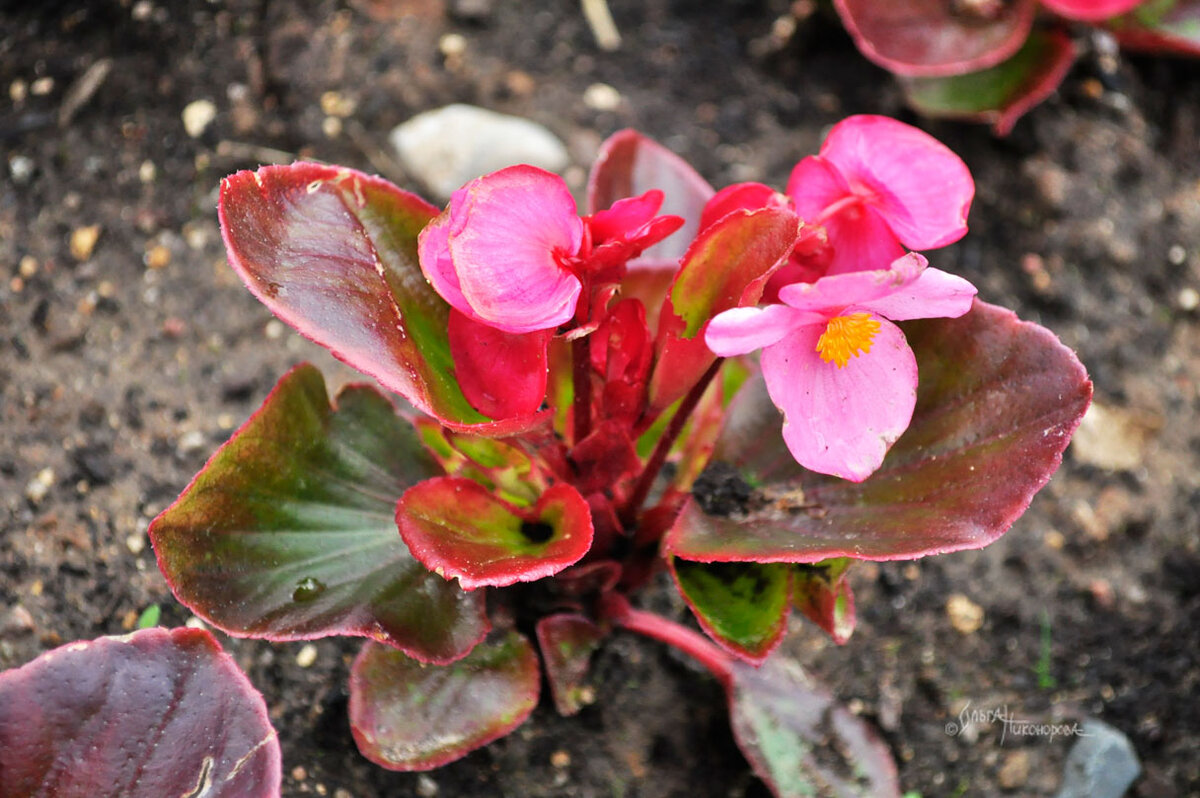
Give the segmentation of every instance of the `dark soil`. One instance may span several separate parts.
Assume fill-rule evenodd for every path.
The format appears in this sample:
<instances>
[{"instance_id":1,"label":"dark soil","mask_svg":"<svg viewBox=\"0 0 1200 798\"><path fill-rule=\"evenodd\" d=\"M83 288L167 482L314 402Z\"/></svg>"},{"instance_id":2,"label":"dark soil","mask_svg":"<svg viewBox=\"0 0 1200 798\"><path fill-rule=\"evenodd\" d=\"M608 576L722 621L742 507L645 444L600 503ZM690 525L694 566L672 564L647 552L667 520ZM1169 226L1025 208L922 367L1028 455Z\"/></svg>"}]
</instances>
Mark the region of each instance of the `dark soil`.
<instances>
[{"instance_id":1,"label":"dark soil","mask_svg":"<svg viewBox=\"0 0 1200 798\"><path fill-rule=\"evenodd\" d=\"M130 630L144 607L160 603L168 626L189 620L157 572L145 529L292 363L315 359L337 385L354 375L278 324L225 266L214 213L217 181L232 170L303 156L374 171L415 189L387 153L386 132L416 112L458 100L530 117L556 131L584 168L606 134L637 126L688 158L716 185L757 178L781 186L798 157L816 151L826 127L850 112L884 113L911 120L890 77L863 61L837 26L817 17L802 22L791 37L773 23L790 10L783 0L712 3L611 0L625 44L617 54L599 51L577 4L450 0L161 0L0 2L0 270L0 525L0 667L16 666L63 642ZM1200 327L1194 293L1200 283L1200 69L1193 62L1129 59L1107 73L1087 54L1059 94L998 141L983 127L922 123L966 158L980 186L969 236L932 260L975 281L983 297L1050 327L1078 352L1095 379L1097 402L1109 411L1008 535L984 551L853 569L860 626L843 648L798 618L786 645L858 713L879 726L897 758L903 788L929 796L1053 795L1071 739L1001 738L998 725L949 736L946 727L966 705L1035 720L1099 717L1129 736L1145 768L1133 796L1200 796L1200 394ZM265 695L283 742L286 796L766 796L733 745L718 686L689 662L654 643L619 635L596 659L596 704L572 719L559 719L547 699L519 732L428 776L385 772L358 756L347 729L345 681L354 641L321 640L310 668L296 663L300 646L222 639ZM952 625L946 601L958 592L983 608L983 625L965 634ZM185 133L180 112L201 98L214 102L219 115L199 139ZM616 111L593 111L581 98L597 81L616 87L624 100ZM81 105L77 81L100 59L112 59L109 73ZM325 119L339 97L354 104L336 132ZM447 59L438 44L447 32L463 36L466 50ZM94 225L100 236L89 253L76 231ZM648 600L683 616L662 590Z\"/></svg>"}]
</instances>

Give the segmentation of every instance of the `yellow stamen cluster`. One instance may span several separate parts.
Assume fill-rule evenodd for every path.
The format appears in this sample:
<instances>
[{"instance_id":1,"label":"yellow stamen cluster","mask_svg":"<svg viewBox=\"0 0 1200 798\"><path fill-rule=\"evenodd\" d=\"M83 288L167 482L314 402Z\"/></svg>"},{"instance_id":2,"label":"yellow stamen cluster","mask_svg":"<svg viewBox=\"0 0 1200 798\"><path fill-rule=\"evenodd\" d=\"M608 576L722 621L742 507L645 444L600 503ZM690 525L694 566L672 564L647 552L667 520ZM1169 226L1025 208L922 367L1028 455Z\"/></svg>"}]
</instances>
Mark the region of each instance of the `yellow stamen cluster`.
<instances>
[{"instance_id":1,"label":"yellow stamen cluster","mask_svg":"<svg viewBox=\"0 0 1200 798\"><path fill-rule=\"evenodd\" d=\"M841 369L854 357L861 353L869 352L875 335L879 332L881 324L867 312L859 312L844 316L838 316L829 321L825 331L818 340L816 350L825 362L833 362Z\"/></svg>"}]
</instances>

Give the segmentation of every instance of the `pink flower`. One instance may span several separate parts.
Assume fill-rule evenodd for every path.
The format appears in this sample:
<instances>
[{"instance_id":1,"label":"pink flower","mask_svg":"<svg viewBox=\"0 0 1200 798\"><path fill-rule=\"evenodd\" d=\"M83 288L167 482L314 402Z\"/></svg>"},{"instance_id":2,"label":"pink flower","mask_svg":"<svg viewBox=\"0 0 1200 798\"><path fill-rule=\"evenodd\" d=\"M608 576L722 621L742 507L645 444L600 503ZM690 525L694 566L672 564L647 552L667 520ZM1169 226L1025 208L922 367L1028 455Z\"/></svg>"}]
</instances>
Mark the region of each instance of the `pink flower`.
<instances>
[{"instance_id":1,"label":"pink flower","mask_svg":"<svg viewBox=\"0 0 1200 798\"><path fill-rule=\"evenodd\" d=\"M1043 0L1042 5L1054 12L1068 19L1091 22L1103 21L1123 14L1141 4L1143 0Z\"/></svg>"},{"instance_id":2,"label":"pink flower","mask_svg":"<svg viewBox=\"0 0 1200 798\"><path fill-rule=\"evenodd\" d=\"M420 233L418 250L421 269L434 288L451 306L470 319L505 332L522 333L555 328L573 318L583 283L570 267L584 240L584 223L577 214L574 200L564 181L556 175L534 167L523 165L503 169L472 181L454 193L447 208Z\"/></svg>"},{"instance_id":3,"label":"pink flower","mask_svg":"<svg viewBox=\"0 0 1200 798\"><path fill-rule=\"evenodd\" d=\"M705 342L719 356L733 356L762 348L761 367L771 400L784 414L783 438L795 459L806 468L860 482L878 468L890 446L907 428L916 402L917 362L900 329L891 321L961 316L970 309L976 289L962 278L928 267L925 257L912 252L894 261L890 268L830 275L811 283L795 283L779 290L780 304L730 309L713 318L706 329Z\"/></svg>"}]
</instances>

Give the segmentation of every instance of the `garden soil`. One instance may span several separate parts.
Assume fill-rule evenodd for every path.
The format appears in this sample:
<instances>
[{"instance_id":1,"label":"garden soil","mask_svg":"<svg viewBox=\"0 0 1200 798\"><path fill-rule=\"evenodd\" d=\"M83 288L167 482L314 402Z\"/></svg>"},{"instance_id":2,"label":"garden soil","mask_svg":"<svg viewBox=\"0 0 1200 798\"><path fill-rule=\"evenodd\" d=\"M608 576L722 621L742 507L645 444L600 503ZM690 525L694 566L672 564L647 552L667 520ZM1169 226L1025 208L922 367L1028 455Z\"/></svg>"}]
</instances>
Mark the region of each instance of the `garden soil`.
<instances>
[{"instance_id":1,"label":"garden soil","mask_svg":"<svg viewBox=\"0 0 1200 798\"><path fill-rule=\"evenodd\" d=\"M61 643L129 631L147 606L160 605L167 626L189 621L157 571L145 529L293 363L312 359L336 386L356 376L270 317L225 264L216 218L217 182L231 171L304 157L353 166L420 190L388 149L387 132L416 112L464 101L534 119L566 141L575 164L566 175L577 190L604 136L634 126L679 152L716 185L755 179L781 187L798 158L816 151L829 124L862 111L915 121L890 77L861 58L837 24L800 1L611 0L621 49L601 50L577 3L486 0L37 0L4 0L0 13L0 667L14 667ZM1128 736L1144 768L1131 796L1200 796L1200 428L1196 414L1200 384L1200 66L1189 61L1120 57L1085 35L1081 59L1058 94L998 140L983 126L919 122L965 158L979 185L967 238L930 258L976 283L982 297L1047 326L1078 352L1095 381L1097 406L1059 473L1007 535L986 550L858 567L850 574L858 602L858 631L840 648L798 618L784 647L880 733L896 758L903 787L924 796L1051 796L1074 738L1006 734L998 721L955 730L961 711L1008 711L1010 717L1051 723L1097 717ZM391 773L360 757L347 730L346 676L355 641L286 644L220 638L265 696L282 741L285 796L667 796L767 796L734 746L719 686L691 662L651 642L618 634L594 660L595 702L574 718L559 718L547 698L516 733L430 774ZM687 612L660 584L643 602L683 619Z\"/></svg>"}]
</instances>

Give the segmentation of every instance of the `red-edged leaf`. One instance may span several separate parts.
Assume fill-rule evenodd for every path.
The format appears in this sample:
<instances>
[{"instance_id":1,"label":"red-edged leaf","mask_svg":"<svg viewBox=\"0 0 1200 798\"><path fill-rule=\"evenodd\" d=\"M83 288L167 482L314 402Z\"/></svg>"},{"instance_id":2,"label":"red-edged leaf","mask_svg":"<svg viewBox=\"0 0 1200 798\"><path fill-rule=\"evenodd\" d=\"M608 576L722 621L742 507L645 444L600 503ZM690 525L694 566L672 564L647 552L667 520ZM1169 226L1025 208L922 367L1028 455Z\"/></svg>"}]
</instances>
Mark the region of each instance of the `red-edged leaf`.
<instances>
[{"instance_id":1,"label":"red-edged leaf","mask_svg":"<svg viewBox=\"0 0 1200 798\"><path fill-rule=\"evenodd\" d=\"M351 668L349 710L352 733L362 754L372 761L393 771L428 770L445 764L507 734L525 721L537 703L541 686L537 656L531 644L517 632L512 631L479 644L468 656L452 664L441 666L423 664L394 649L367 642Z\"/></svg>"},{"instance_id":2,"label":"red-edged leaf","mask_svg":"<svg viewBox=\"0 0 1200 798\"><path fill-rule=\"evenodd\" d=\"M699 231L699 220L704 206L714 192L710 185L685 161L656 142L633 130L627 129L615 133L605 141L589 175L588 194L589 214L608 209L618 200L641 195L655 188L664 192L664 201L658 215L674 215L684 219L684 225L667 239L645 251L635 263L654 264L657 269L673 272L675 264Z\"/></svg>"},{"instance_id":3,"label":"red-edged leaf","mask_svg":"<svg viewBox=\"0 0 1200 798\"><path fill-rule=\"evenodd\" d=\"M816 795L844 798L897 798L900 794L897 770L887 747L865 722L835 702L826 690L815 683L798 664L782 656L774 656L760 668L734 662L728 688L731 722L736 742L754 770L778 798L809 798Z\"/></svg>"},{"instance_id":4,"label":"red-edged leaf","mask_svg":"<svg viewBox=\"0 0 1200 798\"><path fill-rule=\"evenodd\" d=\"M262 697L207 631L182 628L169 631L157 628L60 647L22 667L0 674L0 795L10 798L41 796L57 798L200 796L208 798L267 798L280 795L280 748Z\"/></svg>"},{"instance_id":5,"label":"red-edged leaf","mask_svg":"<svg viewBox=\"0 0 1200 798\"><path fill-rule=\"evenodd\" d=\"M600 627L582 615L564 613L543 618L536 626L537 639L551 692L556 708L561 715L568 716L576 714L590 702L586 696L585 681L589 671L591 657L606 635Z\"/></svg>"},{"instance_id":6,"label":"red-edged leaf","mask_svg":"<svg viewBox=\"0 0 1200 798\"><path fill-rule=\"evenodd\" d=\"M1129 49L1152 53L1165 53L1196 57L1200 55L1200 0L1157 0L1144 3L1130 14L1109 24L1121 46Z\"/></svg>"},{"instance_id":7,"label":"red-edged leaf","mask_svg":"<svg viewBox=\"0 0 1200 798\"><path fill-rule=\"evenodd\" d=\"M681 594L692 609L704 630L725 649L748 662L759 664L777 647L784 635L791 591L792 567L786 564L763 564L750 562L700 563L668 557L671 570Z\"/></svg>"},{"instance_id":8,"label":"red-edged leaf","mask_svg":"<svg viewBox=\"0 0 1200 798\"><path fill-rule=\"evenodd\" d=\"M483 586L504 586L520 581L531 581L550 576L577 562L588 550L594 537L588 504L574 487L560 483L549 488L531 509L520 509L500 499L475 482L461 478L444 477L427 480L408 489L396 506L396 520L402 537L418 560L447 579L457 578L468 591Z\"/></svg>"},{"instance_id":9,"label":"red-edged leaf","mask_svg":"<svg viewBox=\"0 0 1200 798\"><path fill-rule=\"evenodd\" d=\"M1014 54L1029 34L1038 5L1037 0L1019 0L994 4L994 10L973 11L969 3L953 3L943 0L833 0L845 27L865 57L897 75L931 77L957 75L993 66Z\"/></svg>"},{"instance_id":10,"label":"red-edged leaf","mask_svg":"<svg viewBox=\"0 0 1200 798\"><path fill-rule=\"evenodd\" d=\"M416 256L418 232L438 213L435 207L383 180L351 170L308 163L239 172L222 181L219 215L230 263L254 295L282 320L429 414L454 427L482 425L502 433L535 424L530 417L491 423L468 403L454 377L448 337L449 305L427 284Z\"/></svg>"},{"instance_id":11,"label":"red-edged leaf","mask_svg":"<svg viewBox=\"0 0 1200 798\"><path fill-rule=\"evenodd\" d=\"M159 565L178 599L210 623L234 635L281 640L305 639L334 635L369 636L429 661L447 662L463 655L488 632L483 596L472 596L434 574L414 559L395 530L394 503L406 487L440 471L422 448L410 424L397 416L389 401L370 386L348 386L338 397L336 410L330 405L322 375L307 363L285 375L257 412L214 456L177 501L151 524L150 532Z\"/></svg>"},{"instance_id":12,"label":"red-edged leaf","mask_svg":"<svg viewBox=\"0 0 1200 798\"><path fill-rule=\"evenodd\" d=\"M716 358L704 342L702 332L708 320L721 311L740 306L756 304L771 273L786 261L799 234L799 218L789 210L780 208L763 208L752 211L735 211L704 230L688 250L660 315L657 346L658 355L650 383L650 404L652 412L662 411L685 394Z\"/></svg>"},{"instance_id":13,"label":"red-edged leaf","mask_svg":"<svg viewBox=\"0 0 1200 798\"><path fill-rule=\"evenodd\" d=\"M664 543L676 556L696 561L816 562L833 556L885 561L983 547L1005 532L1055 471L1072 434L1089 403L1092 386L1076 356L1044 328L1018 320L1012 312L977 301L971 311L961 318L907 322L903 325L921 369L917 405L911 425L889 453L880 469L865 481L854 483L803 471L788 454L779 434L780 417L758 379L744 387L730 407L728 423L713 460L731 465L754 487L743 505L728 508L725 515L708 514L693 497L685 505Z\"/></svg>"},{"instance_id":14,"label":"red-edged leaf","mask_svg":"<svg viewBox=\"0 0 1200 798\"><path fill-rule=\"evenodd\" d=\"M839 645L846 643L852 634L856 624L856 611L853 593L845 574L853 560L847 558L835 558L809 565L797 565L793 574L792 603L794 607L819 626Z\"/></svg>"},{"instance_id":15,"label":"red-edged leaf","mask_svg":"<svg viewBox=\"0 0 1200 798\"><path fill-rule=\"evenodd\" d=\"M1059 86L1075 60L1074 46L1068 36L1059 30L1034 32L1019 51L1004 62L985 70L944 78L901 78L900 82L910 106L926 116L955 118L992 124L996 135L1007 135L1020 117L1050 96Z\"/></svg>"}]
</instances>

